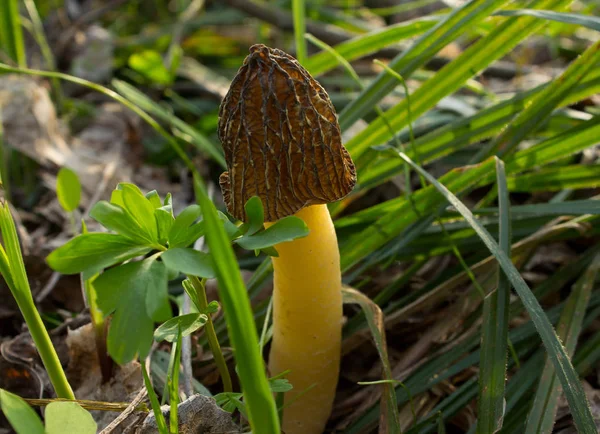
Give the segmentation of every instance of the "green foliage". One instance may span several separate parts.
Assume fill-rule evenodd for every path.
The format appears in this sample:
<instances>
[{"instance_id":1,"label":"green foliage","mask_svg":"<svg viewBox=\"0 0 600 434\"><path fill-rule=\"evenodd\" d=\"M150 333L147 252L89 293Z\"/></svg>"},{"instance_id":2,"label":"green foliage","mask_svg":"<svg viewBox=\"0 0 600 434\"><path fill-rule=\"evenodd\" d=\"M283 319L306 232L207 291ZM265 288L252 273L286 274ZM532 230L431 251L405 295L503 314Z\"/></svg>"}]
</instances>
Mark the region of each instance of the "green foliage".
<instances>
[{"instance_id":1,"label":"green foliage","mask_svg":"<svg viewBox=\"0 0 600 434\"><path fill-rule=\"evenodd\" d=\"M165 67L161 54L153 50L146 50L132 54L129 58L128 63L130 67L151 82L161 85L167 85L172 83L174 76L172 72Z\"/></svg>"},{"instance_id":2,"label":"green foliage","mask_svg":"<svg viewBox=\"0 0 600 434\"><path fill-rule=\"evenodd\" d=\"M53 402L47 405L45 411L45 428L36 412L21 398L5 390L0 389L0 406L4 414L17 434L95 434L97 431L97 425L90 413L75 402Z\"/></svg>"},{"instance_id":3,"label":"green foliage","mask_svg":"<svg viewBox=\"0 0 600 434\"><path fill-rule=\"evenodd\" d=\"M66 402L53 402L48 405L45 410L46 434L66 434L70 433L87 434L95 434L97 431L97 425L91 414L76 403Z\"/></svg>"},{"instance_id":4,"label":"green foliage","mask_svg":"<svg viewBox=\"0 0 600 434\"><path fill-rule=\"evenodd\" d=\"M195 277L210 278L217 276L212 254L201 252L188 247L205 234L205 220L197 221L203 216L199 205L189 205L177 217L173 216L170 194L163 202L155 190L144 195L134 184L120 183L112 193L110 202L100 201L93 206L90 215L105 227L117 233L86 233L79 235L49 255L47 261L55 270L65 273L82 273L86 279L109 267L94 280L97 305L104 317L113 315L107 339L108 352L117 363L124 364L137 357L146 358L153 339L173 341L175 328L185 336L205 324L213 310L202 311L203 307L198 305L200 313L192 317L178 317L162 325L155 333L154 324L168 320L172 315L168 297L169 270ZM301 219L290 217L262 231L264 213L261 202L255 200L246 207L252 217L248 225L243 225L235 242L251 250L272 249L273 244L307 235L307 228ZM156 252L142 260L129 261L134 258ZM217 340L212 340L213 351L219 351ZM197 304L198 296L195 290L192 299Z\"/></svg>"},{"instance_id":5,"label":"green foliage","mask_svg":"<svg viewBox=\"0 0 600 434\"><path fill-rule=\"evenodd\" d=\"M181 315L173 318L165 322L154 331L154 338L158 341L166 340L166 341L171 342L175 341L180 332L182 337L187 336L204 326L207 320L207 316L203 314L195 313Z\"/></svg>"},{"instance_id":6,"label":"green foliage","mask_svg":"<svg viewBox=\"0 0 600 434\"><path fill-rule=\"evenodd\" d=\"M76 173L70 169L64 167L59 170L57 177L57 185L56 185L58 200L64 210L68 212L74 211L79 205L81 197L81 185L78 177Z\"/></svg>"},{"instance_id":7,"label":"green foliage","mask_svg":"<svg viewBox=\"0 0 600 434\"><path fill-rule=\"evenodd\" d=\"M25 47L21 25L21 19L19 13L19 4L18 0L7 0L3 2L3 6L0 10L0 51L4 52L10 59L21 67L26 67Z\"/></svg>"},{"instance_id":8,"label":"green foliage","mask_svg":"<svg viewBox=\"0 0 600 434\"><path fill-rule=\"evenodd\" d=\"M39 417L35 412L22 398L7 391L0 389L0 406L4 414L17 434L45 434L44 427Z\"/></svg>"},{"instance_id":9,"label":"green foliage","mask_svg":"<svg viewBox=\"0 0 600 434\"><path fill-rule=\"evenodd\" d=\"M600 316L600 297L578 283L566 303L558 304L570 282L590 273L597 248L588 248L598 234L599 206L591 188L598 187L598 164L580 161L581 152L599 141L600 124L593 98L600 90L597 37L597 4L562 0L529 0L516 10L511 2L499 0L471 0L431 15L383 27L370 17L413 10L432 1L417 0L391 8L365 8L361 0L341 5L310 4L308 28L322 27L336 45L305 58L303 1L283 2L289 11L268 7L295 20L295 44L300 61L313 75L328 74L321 79L338 108L343 132L362 118L368 125L357 134L347 136L347 146L357 165L359 184L351 197L330 206L338 232L344 279L372 295L386 317L386 327L395 334L399 325L419 328L411 319L466 297L475 310L458 320L451 343L433 343L406 375L404 389L388 378L384 340L377 326L377 306L364 300L365 313L350 318L344 330L350 344L368 331L373 335L384 371L381 402L357 414L346 430L351 434L373 430L382 416L393 421L395 405L408 406L411 396L430 393L438 384L462 382L408 428L409 433L445 432L445 422L477 400L479 431L511 434L551 426L562 379L578 427L586 433L585 398L580 394L578 379L600 360L600 335L589 326ZM95 204L90 215L113 233L94 233L77 237L47 257L53 268L64 273L104 274L107 283L97 292L116 322L113 349L123 359L134 357L117 345L120 338L144 354L153 337L173 342L168 393L176 388L177 337L204 327L201 341L227 345L230 339L245 393L226 392L217 398L228 411L236 409L250 418L254 431L277 432L269 390L264 387L262 358L252 349L254 324L263 322L266 302L250 311L246 295L256 296L271 272L268 259L258 267L247 288L242 283L230 244L276 256L273 244L306 234L302 222L292 220L263 230L264 213L259 200L253 198L246 206L248 222L240 225L214 209L206 197L175 216L169 196L163 202L156 191L144 194L131 185L120 185L110 201ZM187 152L198 151L216 166L225 167L224 155L214 137L216 102L177 94L191 82L202 87L225 82L239 66L246 43L196 28L209 25L238 25L246 16L233 8L210 4L198 17L171 24L168 11L160 9L161 29L156 32L155 23L122 13L119 40L117 65L123 65L111 90L67 75L0 65L0 70L62 79L94 89L126 105L156 130L163 142L171 146L193 174L196 170ZM407 149L406 154L421 167L429 163L440 176L438 182L470 207L479 227L452 208L433 185L412 191L415 183L401 184L402 194L381 202L356 201L416 165L389 152L389 146ZM524 286L515 273L544 243L578 239L590 237L577 245L577 254L552 274L552 280L531 287ZM398 54L388 65L407 79L405 90L389 72L360 77L358 87L337 72L338 58L352 61L374 53L385 58L393 51ZM573 62L546 82L527 90L528 66L519 64L531 41L548 46L555 67L572 58ZM155 319L167 319L167 282L181 272L200 285L183 284L199 312L169 319L153 333ZM18 9L8 7L0 13L0 22L13 21L0 27L0 51L15 61L20 44L3 45L8 38L19 40ZM464 267L447 266L434 278L421 281L426 265L451 253L454 246L464 258ZM210 318L219 306L202 301L204 278L217 276L225 317ZM8 249L0 258L1 271L11 289L24 287L22 274ZM497 256L518 283L517 296L510 300L507 274L497 273ZM488 76L509 76L514 65L518 78L499 92ZM481 250L481 233L486 241L499 240L495 257ZM468 48L452 60L439 50L457 44ZM284 393L290 385L279 379L270 382L270 392ZM152 98L123 80L132 79L152 88ZM205 235L211 252L194 251L193 244ZM192 61L214 67L207 76L202 69L185 67ZM259 42L269 37L269 23L257 29ZM163 417L156 414L161 434L170 431ZM154 411L158 408L158 399L146 378ZM417 345L437 338L435 327ZM379 289L378 275L390 277L390 283ZM522 323L525 307L535 321ZM566 349L556 339L551 324L555 324ZM510 247L506 228L511 227L515 243ZM506 358L506 342L513 343L512 356ZM475 292L476 285L487 293L485 301ZM508 196L516 191L511 209L508 214ZM547 308L542 313L531 293ZM498 151L506 168L492 157ZM469 374L479 364L479 379ZM552 360L564 362L556 372ZM479 204L470 200L485 192ZM577 339L584 329L589 340ZM133 329L142 341L132 341Z\"/></svg>"},{"instance_id":10,"label":"green foliage","mask_svg":"<svg viewBox=\"0 0 600 434\"><path fill-rule=\"evenodd\" d=\"M97 293L98 306L105 316L114 313L108 335L108 350L110 354L117 363L124 364L134 359L137 353L142 359L147 355L151 345L154 328L154 322L162 322L169 318L171 314L168 298L168 289L167 270L164 264L158 260L156 255L142 261L126 263L110 269L101 274L94 282Z\"/></svg>"}]
</instances>

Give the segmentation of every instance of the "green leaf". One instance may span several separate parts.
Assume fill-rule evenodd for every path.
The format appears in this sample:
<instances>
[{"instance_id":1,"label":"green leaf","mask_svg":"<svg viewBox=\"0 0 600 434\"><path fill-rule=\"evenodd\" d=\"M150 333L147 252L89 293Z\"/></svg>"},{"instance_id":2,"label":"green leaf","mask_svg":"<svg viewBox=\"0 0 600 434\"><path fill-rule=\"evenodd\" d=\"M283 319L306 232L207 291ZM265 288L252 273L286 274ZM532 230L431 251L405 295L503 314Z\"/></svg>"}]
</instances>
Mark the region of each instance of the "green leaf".
<instances>
[{"instance_id":1,"label":"green leaf","mask_svg":"<svg viewBox=\"0 0 600 434\"><path fill-rule=\"evenodd\" d=\"M242 393L228 392L223 392L225 393L220 393L214 396L216 403L224 410L230 413L236 410L240 411L241 414L247 417L246 411L246 407L243 401L242 402L243 395Z\"/></svg>"},{"instance_id":2,"label":"green leaf","mask_svg":"<svg viewBox=\"0 0 600 434\"><path fill-rule=\"evenodd\" d=\"M99 201L94 205L90 211L90 216L107 228L125 237L142 244L147 244L152 241L144 230L125 209L120 206L104 201Z\"/></svg>"},{"instance_id":3,"label":"green leaf","mask_svg":"<svg viewBox=\"0 0 600 434\"><path fill-rule=\"evenodd\" d=\"M97 425L92 416L89 412L76 403L72 402L53 402L46 406L45 414L46 430L46 434L96 434L97 430Z\"/></svg>"},{"instance_id":4,"label":"green leaf","mask_svg":"<svg viewBox=\"0 0 600 434\"><path fill-rule=\"evenodd\" d=\"M81 185L78 177L76 173L70 169L64 167L59 170L57 177L57 185L56 185L58 200L64 210L68 212L74 211L79 205L81 197Z\"/></svg>"},{"instance_id":5,"label":"green leaf","mask_svg":"<svg viewBox=\"0 0 600 434\"><path fill-rule=\"evenodd\" d=\"M111 192L111 196L110 203L111 203L125 209L125 204L123 198L123 191L119 189L116 189Z\"/></svg>"},{"instance_id":6,"label":"green leaf","mask_svg":"<svg viewBox=\"0 0 600 434\"><path fill-rule=\"evenodd\" d=\"M217 211L218 215L222 222L226 233L229 239L232 240L240 236L242 232L240 228L231 221L223 212Z\"/></svg>"},{"instance_id":7,"label":"green leaf","mask_svg":"<svg viewBox=\"0 0 600 434\"><path fill-rule=\"evenodd\" d=\"M206 315L195 313L188 314L179 316L172 318L164 323L155 330L154 335L155 340L160 341L158 342L165 340L169 342L172 342L177 339L178 334L180 329L183 337L187 336L204 326L208 319Z\"/></svg>"},{"instance_id":8,"label":"green leaf","mask_svg":"<svg viewBox=\"0 0 600 434\"><path fill-rule=\"evenodd\" d=\"M145 194L145 196L155 208L159 208L163 205L159 195L157 191L156 190L152 190Z\"/></svg>"},{"instance_id":9,"label":"green leaf","mask_svg":"<svg viewBox=\"0 0 600 434\"><path fill-rule=\"evenodd\" d=\"M157 51L151 50L146 50L132 54L129 58L128 65L137 72L156 84L166 85L171 83L173 78L168 69L164 65L162 57Z\"/></svg>"},{"instance_id":10,"label":"green leaf","mask_svg":"<svg viewBox=\"0 0 600 434\"><path fill-rule=\"evenodd\" d=\"M542 308L522 277L512 263L509 257L503 252L484 227L480 225L466 206L454 195L427 172L409 159L406 155L399 153L402 158L430 182L461 214L471 225L486 246L495 257L515 289L534 323L546 350L549 358L552 362L565 392L577 430L582 433L596 434L597 430L582 385L572 365L569 357Z\"/></svg>"},{"instance_id":11,"label":"green leaf","mask_svg":"<svg viewBox=\"0 0 600 434\"><path fill-rule=\"evenodd\" d=\"M284 393L289 391L293 389L293 385L290 383L288 379L284 378L278 378L274 379L269 379L269 383L270 389L273 393Z\"/></svg>"},{"instance_id":12,"label":"green leaf","mask_svg":"<svg viewBox=\"0 0 600 434\"><path fill-rule=\"evenodd\" d=\"M196 204L192 204L181 211L175 219L171 227L168 237L169 243L169 247L186 247L193 243L204 234L204 224L202 221L194 223L201 215L201 208Z\"/></svg>"},{"instance_id":13,"label":"green leaf","mask_svg":"<svg viewBox=\"0 0 600 434\"><path fill-rule=\"evenodd\" d=\"M148 253L152 249L146 246L141 246L137 243L118 234L100 233L90 233L79 235L52 252L46 259L52 269L64 274L75 274L83 272L93 273L120 262Z\"/></svg>"},{"instance_id":14,"label":"green leaf","mask_svg":"<svg viewBox=\"0 0 600 434\"><path fill-rule=\"evenodd\" d=\"M153 256L142 261L128 263L107 270L93 282L96 289L98 306L105 316L115 311L108 336L108 346L109 354L120 364L126 363L132 360L138 352L142 359L148 352L152 341L153 329L153 320L160 321L167 319L170 315L170 308L168 304L167 272L165 266Z\"/></svg>"},{"instance_id":15,"label":"green leaf","mask_svg":"<svg viewBox=\"0 0 600 434\"><path fill-rule=\"evenodd\" d=\"M37 413L20 397L0 388L0 406L4 414L17 434L45 434L44 427Z\"/></svg>"},{"instance_id":16,"label":"green leaf","mask_svg":"<svg viewBox=\"0 0 600 434\"><path fill-rule=\"evenodd\" d=\"M212 262L212 258L206 253L195 250L191 248L171 248L162 253L161 257L164 262L169 268L180 271L182 273L205 278L211 278L215 277L215 274Z\"/></svg>"},{"instance_id":17,"label":"green leaf","mask_svg":"<svg viewBox=\"0 0 600 434\"><path fill-rule=\"evenodd\" d=\"M155 243L158 242L158 235L157 224L154 215L154 208L150 200L145 197L137 187L132 184L124 183L120 183L118 189L122 190L123 200L126 209L136 223L144 232L150 241Z\"/></svg>"},{"instance_id":18,"label":"green leaf","mask_svg":"<svg viewBox=\"0 0 600 434\"><path fill-rule=\"evenodd\" d=\"M155 217L157 224L159 243L162 245L166 245L168 241L168 235L171 229L174 219L171 211L164 208L170 208L168 207L161 207L154 210Z\"/></svg>"},{"instance_id":19,"label":"green leaf","mask_svg":"<svg viewBox=\"0 0 600 434\"><path fill-rule=\"evenodd\" d=\"M172 314L168 296L168 272L166 266L161 262L157 261L153 261L148 271L144 276L146 280L146 309L151 319L156 322L161 322L171 318Z\"/></svg>"},{"instance_id":20,"label":"green leaf","mask_svg":"<svg viewBox=\"0 0 600 434\"><path fill-rule=\"evenodd\" d=\"M125 364L135 359L137 354L142 359L148 355L152 342L154 326L153 322L147 314L145 308L139 308L140 300L144 295L143 291L136 287L137 291L131 291L123 295L123 303L127 302L129 309L125 308L118 309L114 315L111 322L107 340L108 351L111 357L119 364Z\"/></svg>"},{"instance_id":21,"label":"green leaf","mask_svg":"<svg viewBox=\"0 0 600 434\"><path fill-rule=\"evenodd\" d=\"M236 240L235 242L245 249L252 250L262 249L273 246L279 243L288 241L307 236L309 232L308 228L303 220L294 216L289 216L281 219L265 230L254 235L246 236Z\"/></svg>"},{"instance_id":22,"label":"green leaf","mask_svg":"<svg viewBox=\"0 0 600 434\"><path fill-rule=\"evenodd\" d=\"M264 210L263 205L261 199L257 196L253 196L246 202L245 206L246 215L248 219L248 223L244 223L245 235L252 235L262 229L264 221Z\"/></svg>"},{"instance_id":23,"label":"green leaf","mask_svg":"<svg viewBox=\"0 0 600 434\"><path fill-rule=\"evenodd\" d=\"M371 224L365 229L349 236L341 246L341 265L343 272L386 243L390 238L398 235L409 225L418 219L422 213L427 213L434 207L444 204L444 198L439 195L432 185L414 192L409 202L403 197L385 202L356 213L346 219L364 224L375 219L378 224ZM567 157L597 143L597 138L600 133L600 117L595 117L590 120L542 142L535 146L517 152L506 161L506 173L517 173ZM475 186L483 186L493 181L494 167L494 159L489 159L478 165L454 169L440 178L440 182L456 193L462 193ZM414 213L416 206L418 213Z\"/></svg>"}]
</instances>

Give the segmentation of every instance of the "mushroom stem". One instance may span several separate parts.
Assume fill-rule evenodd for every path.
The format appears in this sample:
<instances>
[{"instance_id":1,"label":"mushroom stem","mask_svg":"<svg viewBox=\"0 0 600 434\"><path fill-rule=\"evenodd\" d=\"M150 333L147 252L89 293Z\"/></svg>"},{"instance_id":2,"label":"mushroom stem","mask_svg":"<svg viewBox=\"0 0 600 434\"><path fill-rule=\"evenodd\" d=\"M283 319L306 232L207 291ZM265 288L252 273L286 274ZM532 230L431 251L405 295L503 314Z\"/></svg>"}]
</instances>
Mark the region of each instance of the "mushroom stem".
<instances>
[{"instance_id":1,"label":"mushroom stem","mask_svg":"<svg viewBox=\"0 0 600 434\"><path fill-rule=\"evenodd\" d=\"M331 217L326 205L312 205L298 211L295 215L304 220L310 231L307 237L275 245L280 257L273 257L274 272L273 337L269 361L269 366L272 376L287 370L291 371L287 376L294 389L286 395L285 402L295 401L284 410L283 427L286 434L321 434L331 413L338 378L341 349L342 305L340 259L336 235Z\"/></svg>"}]
</instances>

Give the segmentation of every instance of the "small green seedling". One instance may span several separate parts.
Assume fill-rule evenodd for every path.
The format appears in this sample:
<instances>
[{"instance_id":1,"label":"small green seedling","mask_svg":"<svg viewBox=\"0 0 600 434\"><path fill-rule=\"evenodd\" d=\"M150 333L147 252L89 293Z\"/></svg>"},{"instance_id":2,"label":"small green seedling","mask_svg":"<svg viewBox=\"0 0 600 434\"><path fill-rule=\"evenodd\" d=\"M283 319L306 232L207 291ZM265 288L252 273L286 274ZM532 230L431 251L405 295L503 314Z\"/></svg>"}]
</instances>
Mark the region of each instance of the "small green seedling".
<instances>
[{"instance_id":1,"label":"small green seedling","mask_svg":"<svg viewBox=\"0 0 600 434\"><path fill-rule=\"evenodd\" d=\"M174 217L171 195L162 200L155 190L145 194L133 184L121 183L112 193L110 201L100 201L93 206L89 215L112 232L82 233L49 255L47 261L54 270L66 274L82 273L85 280L100 273L93 281L97 305L104 317L113 315L107 339L108 352L117 363L125 364L138 356L143 359L148 354L153 338L173 341L175 327L180 327L184 335L204 321L210 346L216 360L222 357L211 318L217 306L208 303L204 289L205 280L216 276L212 255L191 248L199 238L205 235L205 226L200 207L193 203ZM272 245L308 234L303 221L294 217L281 220L267 230L262 230L264 214L260 200L250 200L246 207L251 218L248 224L237 227L222 213L221 220L232 242L248 249L276 254ZM188 277L183 285L201 314L196 317L179 317L166 323L154 333L154 324L168 321L172 316L168 292L169 276L176 276L181 273ZM223 380L229 383L227 369L224 359L218 365Z\"/></svg>"}]
</instances>

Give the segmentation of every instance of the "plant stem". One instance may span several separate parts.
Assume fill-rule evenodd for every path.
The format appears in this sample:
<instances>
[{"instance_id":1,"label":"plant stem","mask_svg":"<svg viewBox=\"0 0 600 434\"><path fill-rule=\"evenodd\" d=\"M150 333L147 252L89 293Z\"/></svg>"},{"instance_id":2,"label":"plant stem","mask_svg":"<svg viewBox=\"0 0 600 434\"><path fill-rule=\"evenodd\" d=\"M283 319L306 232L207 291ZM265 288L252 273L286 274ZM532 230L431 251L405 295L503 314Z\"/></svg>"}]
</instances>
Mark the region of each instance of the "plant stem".
<instances>
[{"instance_id":1,"label":"plant stem","mask_svg":"<svg viewBox=\"0 0 600 434\"><path fill-rule=\"evenodd\" d=\"M232 383L228 368L219 344L212 319L210 313L206 312L208 307L208 302L203 282L198 277L187 275L188 278L192 284L195 290L197 298L197 303L200 310L205 312L208 318L208 320L204 327L205 332L208 340L209 346L213 354L214 359L222 379L224 392L232 392Z\"/></svg>"},{"instance_id":2,"label":"plant stem","mask_svg":"<svg viewBox=\"0 0 600 434\"><path fill-rule=\"evenodd\" d=\"M76 399L73 393L44 324L34 303L25 268L15 225L7 202L2 202L0 206L0 229L5 247L0 246L0 270L25 320L37 350L48 373L51 382L58 397L72 400Z\"/></svg>"},{"instance_id":3,"label":"plant stem","mask_svg":"<svg viewBox=\"0 0 600 434\"><path fill-rule=\"evenodd\" d=\"M104 320L102 312L99 309L97 303L97 294L92 282L94 277L82 282L89 307L90 315L94 330L96 349L102 377L103 384L104 383L108 382L112 376L113 360L108 356L106 339L107 337L107 324Z\"/></svg>"},{"instance_id":4,"label":"plant stem","mask_svg":"<svg viewBox=\"0 0 600 434\"><path fill-rule=\"evenodd\" d=\"M52 384L58 397L73 400L76 398L68 382L63 369L44 324L34 304L32 299L25 302L17 299L18 304L43 363L47 371Z\"/></svg>"}]
</instances>

